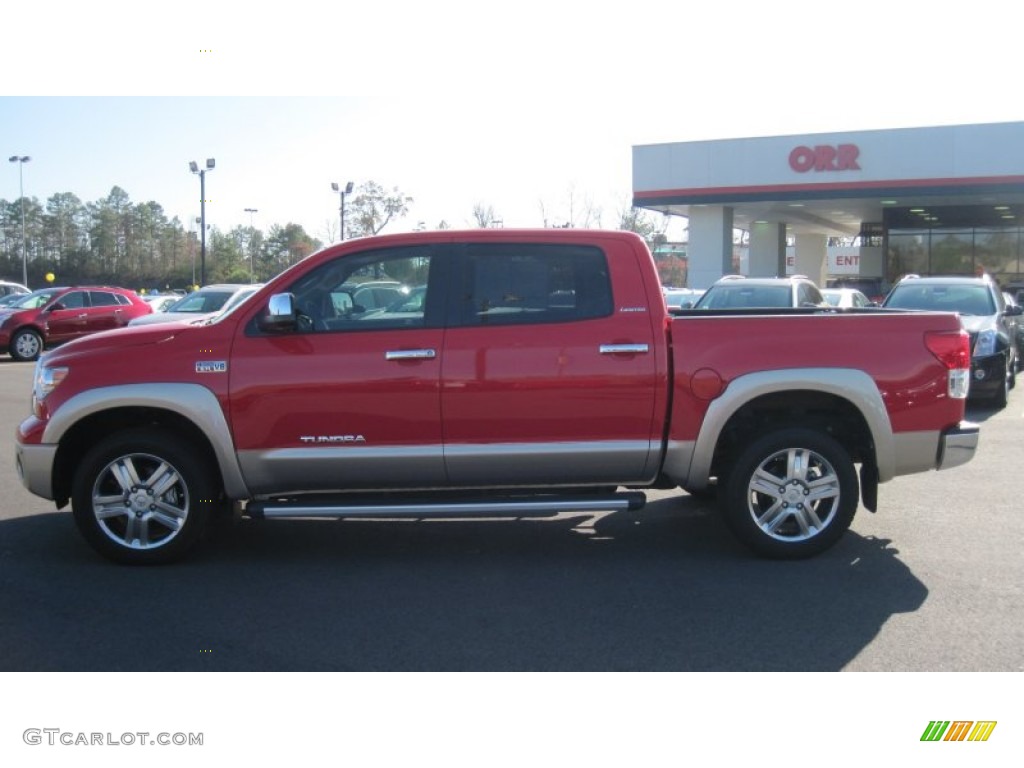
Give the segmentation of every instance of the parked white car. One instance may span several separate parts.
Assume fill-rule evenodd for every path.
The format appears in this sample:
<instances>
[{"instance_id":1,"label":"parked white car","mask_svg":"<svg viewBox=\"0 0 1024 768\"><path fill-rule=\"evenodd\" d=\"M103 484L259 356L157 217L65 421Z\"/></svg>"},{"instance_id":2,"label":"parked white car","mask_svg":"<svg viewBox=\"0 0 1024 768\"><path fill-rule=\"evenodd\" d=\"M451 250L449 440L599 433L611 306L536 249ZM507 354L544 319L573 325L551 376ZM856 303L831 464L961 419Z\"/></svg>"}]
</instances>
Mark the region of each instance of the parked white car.
<instances>
[{"instance_id":1,"label":"parked white car","mask_svg":"<svg viewBox=\"0 0 1024 768\"><path fill-rule=\"evenodd\" d=\"M137 318L128 324L134 326L180 321L194 321L207 319L227 311L240 303L260 289L263 284L212 284L204 287L179 299L165 310Z\"/></svg>"},{"instance_id":2,"label":"parked white car","mask_svg":"<svg viewBox=\"0 0 1024 768\"><path fill-rule=\"evenodd\" d=\"M871 300L862 292L858 290L850 288L827 288L822 290L822 294L829 305L839 308L852 308L873 306Z\"/></svg>"},{"instance_id":3,"label":"parked white car","mask_svg":"<svg viewBox=\"0 0 1024 768\"><path fill-rule=\"evenodd\" d=\"M172 294L158 294L154 295L146 295L141 297L144 301L152 306L154 313L158 313L166 311L172 305L180 300L183 296Z\"/></svg>"}]
</instances>

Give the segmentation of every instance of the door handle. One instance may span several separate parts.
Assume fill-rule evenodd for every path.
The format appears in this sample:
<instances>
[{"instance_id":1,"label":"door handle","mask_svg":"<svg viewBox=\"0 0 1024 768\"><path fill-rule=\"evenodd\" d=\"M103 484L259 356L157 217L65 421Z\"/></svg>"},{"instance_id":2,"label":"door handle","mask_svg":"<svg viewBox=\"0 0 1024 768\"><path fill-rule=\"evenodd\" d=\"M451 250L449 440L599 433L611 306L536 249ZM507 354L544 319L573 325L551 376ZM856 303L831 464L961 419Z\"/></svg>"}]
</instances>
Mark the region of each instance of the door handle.
<instances>
[{"instance_id":1,"label":"door handle","mask_svg":"<svg viewBox=\"0 0 1024 768\"><path fill-rule=\"evenodd\" d=\"M622 354L635 354L646 353L650 350L648 344L605 344L599 346L599 351L601 355Z\"/></svg>"},{"instance_id":2,"label":"door handle","mask_svg":"<svg viewBox=\"0 0 1024 768\"><path fill-rule=\"evenodd\" d=\"M431 349L417 349L413 350L401 350L387 351L385 354L385 360L390 361L433 359L437 356L435 350Z\"/></svg>"}]
</instances>

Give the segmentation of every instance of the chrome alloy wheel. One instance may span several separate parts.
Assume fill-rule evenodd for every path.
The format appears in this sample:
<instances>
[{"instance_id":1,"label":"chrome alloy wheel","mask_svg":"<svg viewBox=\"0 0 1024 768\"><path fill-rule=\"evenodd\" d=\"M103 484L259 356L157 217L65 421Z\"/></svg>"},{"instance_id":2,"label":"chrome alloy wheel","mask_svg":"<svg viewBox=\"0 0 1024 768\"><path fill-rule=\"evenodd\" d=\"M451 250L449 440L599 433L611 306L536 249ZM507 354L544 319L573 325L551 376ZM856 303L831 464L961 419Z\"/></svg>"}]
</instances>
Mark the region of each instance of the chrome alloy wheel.
<instances>
[{"instance_id":1,"label":"chrome alloy wheel","mask_svg":"<svg viewBox=\"0 0 1024 768\"><path fill-rule=\"evenodd\" d=\"M187 486L178 470L166 461L154 455L143 453L132 453L114 459L99 473L92 489L92 511L100 530L115 543L128 549L145 550L164 546L178 535L188 518L190 507L190 500Z\"/></svg>"},{"instance_id":2,"label":"chrome alloy wheel","mask_svg":"<svg viewBox=\"0 0 1024 768\"><path fill-rule=\"evenodd\" d=\"M827 528L838 512L841 498L840 480L835 470L826 458L813 450L793 447L775 452L762 461L750 478L747 493L747 506L751 517L764 534L779 541L796 542L811 539Z\"/></svg>"}]
</instances>

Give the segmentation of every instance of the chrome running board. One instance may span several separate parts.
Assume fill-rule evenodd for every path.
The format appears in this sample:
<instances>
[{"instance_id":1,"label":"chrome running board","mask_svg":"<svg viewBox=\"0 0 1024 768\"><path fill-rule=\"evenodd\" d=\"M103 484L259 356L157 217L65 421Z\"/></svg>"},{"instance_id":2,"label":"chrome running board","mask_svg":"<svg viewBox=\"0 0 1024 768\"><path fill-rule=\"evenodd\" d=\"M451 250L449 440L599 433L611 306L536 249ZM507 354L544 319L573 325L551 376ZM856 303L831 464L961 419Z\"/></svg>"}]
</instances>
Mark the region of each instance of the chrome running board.
<instances>
[{"instance_id":1,"label":"chrome running board","mask_svg":"<svg viewBox=\"0 0 1024 768\"><path fill-rule=\"evenodd\" d=\"M418 502L407 496L398 502L382 498L378 501L362 497L347 500L343 497L308 499L275 500L251 502L246 505L244 515L256 518L294 518L397 517L429 518L476 517L542 517L574 512L634 511L644 506L647 497L641 492L562 496L555 495L482 497L474 499L459 497L448 500L426 500Z\"/></svg>"}]
</instances>

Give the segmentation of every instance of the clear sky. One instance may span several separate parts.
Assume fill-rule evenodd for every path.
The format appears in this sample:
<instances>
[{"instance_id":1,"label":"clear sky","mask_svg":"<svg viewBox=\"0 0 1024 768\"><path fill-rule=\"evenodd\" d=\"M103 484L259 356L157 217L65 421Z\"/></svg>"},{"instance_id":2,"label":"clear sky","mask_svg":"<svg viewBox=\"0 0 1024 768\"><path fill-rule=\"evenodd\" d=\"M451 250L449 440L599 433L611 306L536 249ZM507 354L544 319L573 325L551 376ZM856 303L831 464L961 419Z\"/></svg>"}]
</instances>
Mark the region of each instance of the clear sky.
<instances>
[{"instance_id":1,"label":"clear sky","mask_svg":"<svg viewBox=\"0 0 1024 768\"><path fill-rule=\"evenodd\" d=\"M224 230L251 220L244 208L259 209L251 219L258 228L295 221L324 241L337 220L339 200L329 184L373 180L415 198L410 214L387 231L439 225L472 226L474 204L490 206L507 227L581 220L584 207L600 210L600 223L613 227L631 195L631 149L634 144L1022 119L1024 108L1014 91L1019 25L990 23L1000 6L1009 20L1024 16L1018 4L997 2L986 14L946 13L937 5L916 3L724 2L708 8L656 1L631 7L551 0L479 5L457 2L322 5L298 0L285 9L185 1L147 17L136 4L106 0L85 4L59 2L4 12L7 30L0 55L0 155L31 155L23 170L25 194L43 201L56 192L71 192L90 203L120 185L134 202L156 201L187 225L199 214L199 180L188 172L188 162L216 158L217 168L207 175L207 223ZM0 177L0 199L18 198L18 168L10 163Z\"/></svg>"}]
</instances>

